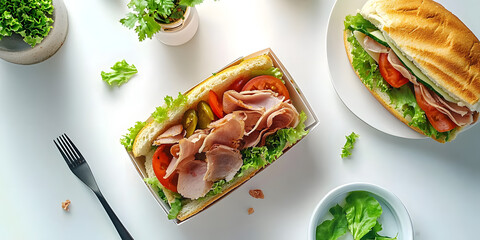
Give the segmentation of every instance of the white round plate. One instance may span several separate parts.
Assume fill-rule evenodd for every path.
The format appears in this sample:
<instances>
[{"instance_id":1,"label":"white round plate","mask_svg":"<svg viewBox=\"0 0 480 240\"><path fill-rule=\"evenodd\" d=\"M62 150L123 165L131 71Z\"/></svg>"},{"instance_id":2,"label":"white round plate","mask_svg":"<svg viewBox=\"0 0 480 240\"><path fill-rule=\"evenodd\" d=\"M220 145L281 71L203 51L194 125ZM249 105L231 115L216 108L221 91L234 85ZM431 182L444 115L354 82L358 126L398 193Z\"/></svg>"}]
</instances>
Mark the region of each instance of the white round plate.
<instances>
[{"instance_id":1,"label":"white round plate","mask_svg":"<svg viewBox=\"0 0 480 240\"><path fill-rule=\"evenodd\" d=\"M367 183L350 183L336 188L331 191L319 202L314 211L311 218L308 233L309 240L316 240L316 227L321 224L324 220L331 219L331 214L329 213L329 209L337 204L344 205L347 194L353 191L364 191L368 192L380 203L383 212L378 221L382 224L383 230L378 233L385 236L393 237L397 236L397 239L402 240L413 240L414 232L410 217L406 209L400 200L394 194L379 186ZM351 235L347 234L338 239L340 240L353 239Z\"/></svg>"},{"instance_id":2,"label":"white round plate","mask_svg":"<svg viewBox=\"0 0 480 240\"><path fill-rule=\"evenodd\" d=\"M378 102L366 88L354 72L346 54L343 38L344 20L347 15L354 15L364 4L367 0L337 0L331 12L328 25L326 44L327 60L329 67L331 81L338 95L347 107L358 117L369 125L383 132L394 136L412 139L418 139L427 138L423 135L418 133L407 126L395 117Z\"/></svg>"}]
</instances>

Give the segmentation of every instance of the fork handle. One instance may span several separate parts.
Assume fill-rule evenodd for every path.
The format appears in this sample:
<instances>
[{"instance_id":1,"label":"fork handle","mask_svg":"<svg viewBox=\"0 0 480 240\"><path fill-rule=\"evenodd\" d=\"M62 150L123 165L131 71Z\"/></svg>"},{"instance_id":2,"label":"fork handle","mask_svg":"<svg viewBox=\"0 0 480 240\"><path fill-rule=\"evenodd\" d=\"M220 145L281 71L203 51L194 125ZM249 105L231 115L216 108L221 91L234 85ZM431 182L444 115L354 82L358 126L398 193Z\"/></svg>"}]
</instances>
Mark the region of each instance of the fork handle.
<instances>
[{"instance_id":1,"label":"fork handle","mask_svg":"<svg viewBox=\"0 0 480 240\"><path fill-rule=\"evenodd\" d=\"M133 239L133 238L126 229L118 218L105 199L101 193L96 193L97 198L98 198L106 211L111 220L115 227L122 240L127 240Z\"/></svg>"}]
</instances>

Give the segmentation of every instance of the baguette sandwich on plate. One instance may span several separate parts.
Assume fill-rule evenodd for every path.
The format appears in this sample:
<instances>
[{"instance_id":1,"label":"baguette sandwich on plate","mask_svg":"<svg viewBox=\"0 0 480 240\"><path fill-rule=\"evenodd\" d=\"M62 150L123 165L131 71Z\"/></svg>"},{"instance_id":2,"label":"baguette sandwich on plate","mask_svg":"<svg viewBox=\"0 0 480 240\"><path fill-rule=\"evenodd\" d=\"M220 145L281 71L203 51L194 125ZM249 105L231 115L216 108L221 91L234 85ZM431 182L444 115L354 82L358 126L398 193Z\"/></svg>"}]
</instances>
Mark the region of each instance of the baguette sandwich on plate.
<instances>
[{"instance_id":1,"label":"baguette sandwich on plate","mask_svg":"<svg viewBox=\"0 0 480 240\"><path fill-rule=\"evenodd\" d=\"M437 3L431 0L368 0L358 14L347 16L345 20L344 41L347 54L354 70L366 87L384 107L400 120L416 131L439 142L452 141L461 130L475 123L478 118L480 90L480 42L472 32L453 14Z\"/></svg>"},{"instance_id":2,"label":"baguette sandwich on plate","mask_svg":"<svg viewBox=\"0 0 480 240\"><path fill-rule=\"evenodd\" d=\"M286 150L307 134L304 123L307 115L292 104L288 89L282 81L282 72L274 66L269 54L262 54L244 60L215 74L184 94L179 93L178 98L166 97L164 106L158 108L146 122L138 122L122 140L135 159L145 157L146 181L159 197L169 204L169 219L186 220L250 178L257 172L278 158Z\"/></svg>"}]
</instances>

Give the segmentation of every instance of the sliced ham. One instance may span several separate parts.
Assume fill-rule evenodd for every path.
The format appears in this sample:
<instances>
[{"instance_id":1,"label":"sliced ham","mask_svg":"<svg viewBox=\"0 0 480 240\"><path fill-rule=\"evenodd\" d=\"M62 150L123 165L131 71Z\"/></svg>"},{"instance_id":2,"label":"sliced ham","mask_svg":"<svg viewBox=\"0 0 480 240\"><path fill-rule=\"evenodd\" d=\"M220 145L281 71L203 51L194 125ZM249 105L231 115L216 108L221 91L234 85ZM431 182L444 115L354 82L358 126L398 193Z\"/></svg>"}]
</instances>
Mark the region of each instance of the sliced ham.
<instances>
[{"instance_id":1,"label":"sliced ham","mask_svg":"<svg viewBox=\"0 0 480 240\"><path fill-rule=\"evenodd\" d=\"M245 130L244 122L245 116L244 114L236 113L236 114L232 113L225 116L223 120L221 118L222 124L213 124L217 126L208 134L198 152L202 152L207 151L215 144L219 144L235 148L237 148L239 144L240 139L244 136Z\"/></svg>"},{"instance_id":2,"label":"sliced ham","mask_svg":"<svg viewBox=\"0 0 480 240\"><path fill-rule=\"evenodd\" d=\"M464 106L459 106L458 104L447 101L434 92L428 89L422 84L418 82L416 78L404 65L395 53L391 49L387 48L369 37L361 34L356 34L357 39L364 39L361 44L368 53L378 62L378 55L376 58L374 54L388 53L388 60L392 66L411 82L415 85L415 91L420 91L427 104L433 107L447 116L458 126L465 126L471 124L473 121L473 112Z\"/></svg>"},{"instance_id":3,"label":"sliced ham","mask_svg":"<svg viewBox=\"0 0 480 240\"><path fill-rule=\"evenodd\" d=\"M272 108L261 117L251 131L247 133L243 140L244 144L243 148L253 147L259 144L260 142L260 146L264 145L266 137L273 134L278 130L283 128L296 127L299 121L299 115L295 108L291 103L283 102L274 108Z\"/></svg>"},{"instance_id":4,"label":"sliced ham","mask_svg":"<svg viewBox=\"0 0 480 240\"><path fill-rule=\"evenodd\" d=\"M233 148L222 145L214 145L210 150L206 152L207 171L206 172L204 178L205 181L217 181L223 179L225 179L227 182L233 179L233 178L243 164L242 156L238 150Z\"/></svg>"},{"instance_id":5,"label":"sliced ham","mask_svg":"<svg viewBox=\"0 0 480 240\"><path fill-rule=\"evenodd\" d=\"M380 53L386 53L388 50L388 48L362 33L358 31L354 31L354 33L355 37L364 50L378 63Z\"/></svg>"},{"instance_id":6,"label":"sliced ham","mask_svg":"<svg viewBox=\"0 0 480 240\"><path fill-rule=\"evenodd\" d=\"M395 53L390 49L388 52L388 54L387 58L390 63L393 67L394 68L401 73L403 77L407 78L408 80L414 84L416 84L417 83L416 78L404 65Z\"/></svg>"},{"instance_id":7,"label":"sliced ham","mask_svg":"<svg viewBox=\"0 0 480 240\"><path fill-rule=\"evenodd\" d=\"M223 98L223 109L225 113L230 113L236 110L255 110L266 111L270 108L275 106L284 100L284 96L279 96L274 92L270 90L260 90L237 92L233 90L229 90L224 93Z\"/></svg>"},{"instance_id":8,"label":"sliced ham","mask_svg":"<svg viewBox=\"0 0 480 240\"><path fill-rule=\"evenodd\" d=\"M282 108L275 112L270 115L267 119L267 128L261 132L263 132L260 145L264 145L265 143L266 137L273 134L279 130L285 128L296 127L299 121L299 114L295 108L291 104L285 103Z\"/></svg>"},{"instance_id":9,"label":"sliced ham","mask_svg":"<svg viewBox=\"0 0 480 240\"><path fill-rule=\"evenodd\" d=\"M473 123L473 112L466 107L461 107L454 103L451 103L443 99L435 93L427 88L423 84L417 83L415 86L415 91L420 91L426 103L439 111L447 116L458 126L465 126Z\"/></svg>"},{"instance_id":10,"label":"sliced ham","mask_svg":"<svg viewBox=\"0 0 480 240\"><path fill-rule=\"evenodd\" d=\"M213 181L205 181L204 176L207 171L207 162L199 160L194 160L184 164L183 164L179 171L177 190L182 196L188 198L193 199L197 199L206 195L213 185Z\"/></svg>"},{"instance_id":11,"label":"sliced ham","mask_svg":"<svg viewBox=\"0 0 480 240\"><path fill-rule=\"evenodd\" d=\"M181 139L178 144L174 145L170 148L170 153L172 154L173 158L166 170L166 174L164 177L166 180L169 176L176 171L179 166L183 161L187 162L193 160L194 160L194 156L198 151L202 145L207 135L202 132L196 132L187 139Z\"/></svg>"},{"instance_id":12,"label":"sliced ham","mask_svg":"<svg viewBox=\"0 0 480 240\"><path fill-rule=\"evenodd\" d=\"M183 130L183 126L180 124L171 127L159 136L157 138L153 143L153 145L158 146L164 144L174 144L179 142L185 135L185 131Z\"/></svg>"}]
</instances>

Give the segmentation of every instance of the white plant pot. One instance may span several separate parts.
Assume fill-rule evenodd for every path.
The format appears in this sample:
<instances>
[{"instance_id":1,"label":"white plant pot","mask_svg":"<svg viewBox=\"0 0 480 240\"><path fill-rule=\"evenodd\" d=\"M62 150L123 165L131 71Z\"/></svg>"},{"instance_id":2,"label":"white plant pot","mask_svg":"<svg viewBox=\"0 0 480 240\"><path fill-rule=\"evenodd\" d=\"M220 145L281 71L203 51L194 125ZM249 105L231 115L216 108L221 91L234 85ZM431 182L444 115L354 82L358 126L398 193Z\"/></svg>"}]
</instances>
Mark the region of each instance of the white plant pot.
<instances>
[{"instance_id":1,"label":"white plant pot","mask_svg":"<svg viewBox=\"0 0 480 240\"><path fill-rule=\"evenodd\" d=\"M184 44L193 38L198 28L199 23L199 19L197 11L194 7L187 7L186 11L184 15L184 19L181 19L173 23L169 24L160 24L163 28L156 34L156 38L163 43L167 45L174 46L178 46Z\"/></svg>"},{"instance_id":2,"label":"white plant pot","mask_svg":"<svg viewBox=\"0 0 480 240\"><path fill-rule=\"evenodd\" d=\"M21 36L17 34L11 35L13 36L3 38L0 42L0 58L13 63L26 65L38 63L43 61L54 55L63 44L66 38L68 30L68 15L63 0L52 0L53 6L54 8L52 17L54 21L53 26L48 35L44 38L42 42L33 47L24 42Z\"/></svg>"}]
</instances>

